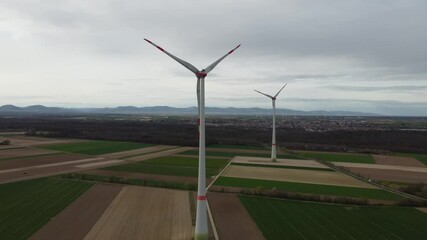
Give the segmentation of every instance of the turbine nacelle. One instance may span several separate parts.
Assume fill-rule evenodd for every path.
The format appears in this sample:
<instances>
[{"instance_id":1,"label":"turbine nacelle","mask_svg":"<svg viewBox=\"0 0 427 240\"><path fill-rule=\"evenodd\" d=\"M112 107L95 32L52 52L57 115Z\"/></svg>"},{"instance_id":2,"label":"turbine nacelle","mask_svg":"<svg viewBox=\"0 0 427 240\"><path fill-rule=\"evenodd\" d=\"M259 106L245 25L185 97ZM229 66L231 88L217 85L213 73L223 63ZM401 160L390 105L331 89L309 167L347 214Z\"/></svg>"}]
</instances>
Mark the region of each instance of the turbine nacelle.
<instances>
[{"instance_id":1,"label":"turbine nacelle","mask_svg":"<svg viewBox=\"0 0 427 240\"><path fill-rule=\"evenodd\" d=\"M204 70L201 71L194 74L199 78L203 78L207 76L207 74L208 73L204 72Z\"/></svg>"}]
</instances>

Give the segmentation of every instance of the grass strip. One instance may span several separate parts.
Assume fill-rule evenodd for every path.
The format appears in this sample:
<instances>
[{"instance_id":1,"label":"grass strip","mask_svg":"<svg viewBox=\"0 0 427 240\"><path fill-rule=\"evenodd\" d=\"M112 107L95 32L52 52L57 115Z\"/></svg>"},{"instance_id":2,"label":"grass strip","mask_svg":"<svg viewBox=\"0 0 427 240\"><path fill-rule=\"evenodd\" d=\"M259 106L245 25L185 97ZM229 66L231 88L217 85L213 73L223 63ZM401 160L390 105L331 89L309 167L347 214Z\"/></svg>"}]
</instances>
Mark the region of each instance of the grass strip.
<instances>
[{"instance_id":1,"label":"grass strip","mask_svg":"<svg viewBox=\"0 0 427 240\"><path fill-rule=\"evenodd\" d=\"M270 154L258 153L253 153L233 152L222 152L210 151L206 151L206 156L228 157L243 156L256 157L260 157L269 158L272 156ZM304 159L300 157L288 154L277 154L277 158L292 159ZM199 154L198 150L190 150L180 153L180 155L197 155Z\"/></svg>"}]
</instances>

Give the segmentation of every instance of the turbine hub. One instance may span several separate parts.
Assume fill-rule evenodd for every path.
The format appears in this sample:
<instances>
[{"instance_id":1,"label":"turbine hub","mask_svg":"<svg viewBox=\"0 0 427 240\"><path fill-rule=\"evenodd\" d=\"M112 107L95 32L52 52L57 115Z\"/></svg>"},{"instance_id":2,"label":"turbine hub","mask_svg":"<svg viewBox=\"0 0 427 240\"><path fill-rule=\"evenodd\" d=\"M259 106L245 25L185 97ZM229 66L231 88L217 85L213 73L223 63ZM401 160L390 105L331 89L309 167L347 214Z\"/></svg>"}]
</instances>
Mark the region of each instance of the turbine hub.
<instances>
[{"instance_id":1,"label":"turbine hub","mask_svg":"<svg viewBox=\"0 0 427 240\"><path fill-rule=\"evenodd\" d=\"M202 71L199 72L197 72L196 75L198 77L206 77L207 75L208 74Z\"/></svg>"}]
</instances>

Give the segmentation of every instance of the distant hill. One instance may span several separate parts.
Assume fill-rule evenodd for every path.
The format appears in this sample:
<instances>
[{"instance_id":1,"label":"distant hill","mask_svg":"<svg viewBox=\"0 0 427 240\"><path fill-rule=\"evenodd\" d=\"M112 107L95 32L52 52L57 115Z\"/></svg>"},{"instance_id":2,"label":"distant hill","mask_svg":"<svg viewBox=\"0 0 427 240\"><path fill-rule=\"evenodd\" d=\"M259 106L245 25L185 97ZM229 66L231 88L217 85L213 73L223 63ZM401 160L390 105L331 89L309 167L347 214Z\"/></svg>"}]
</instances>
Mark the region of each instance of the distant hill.
<instances>
[{"instance_id":1,"label":"distant hill","mask_svg":"<svg viewBox=\"0 0 427 240\"><path fill-rule=\"evenodd\" d=\"M4 105L0 107L0 114L14 114L18 115L39 114L139 114L162 115L197 115L197 107L179 108L164 106L143 107L127 106L121 106L113 108L72 108L48 107L41 105L35 105L24 107L19 107L12 105ZM314 116L319 115L324 116L379 116L378 114L346 111L303 111L287 109L276 109L276 115L297 115ZM269 115L272 111L271 109L255 108L232 108L206 107L206 113L212 115Z\"/></svg>"}]
</instances>

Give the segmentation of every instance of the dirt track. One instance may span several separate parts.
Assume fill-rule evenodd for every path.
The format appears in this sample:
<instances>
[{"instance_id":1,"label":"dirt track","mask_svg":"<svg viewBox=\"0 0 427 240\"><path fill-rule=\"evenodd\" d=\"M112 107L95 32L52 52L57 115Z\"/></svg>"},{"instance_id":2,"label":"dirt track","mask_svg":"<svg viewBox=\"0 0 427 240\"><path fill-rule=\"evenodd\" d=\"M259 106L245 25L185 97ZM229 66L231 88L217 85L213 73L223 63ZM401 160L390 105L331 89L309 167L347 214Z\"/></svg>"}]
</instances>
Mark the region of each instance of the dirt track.
<instances>
[{"instance_id":1,"label":"dirt track","mask_svg":"<svg viewBox=\"0 0 427 240\"><path fill-rule=\"evenodd\" d=\"M240 163L261 164L274 165L281 166L279 165L286 166L306 167L315 168L328 168L328 167L313 160L304 160L282 159L278 159L278 162L271 162L270 158L249 157L235 156L237 157L233 158L232 162Z\"/></svg>"},{"instance_id":2,"label":"dirt track","mask_svg":"<svg viewBox=\"0 0 427 240\"><path fill-rule=\"evenodd\" d=\"M404 166L386 165L372 164L354 163L334 162L334 165L341 166L349 168L363 168L368 169L387 170L396 170L400 171L417 172L423 173L427 174L427 167L420 167Z\"/></svg>"},{"instance_id":3,"label":"dirt track","mask_svg":"<svg viewBox=\"0 0 427 240\"><path fill-rule=\"evenodd\" d=\"M152 240L159 239L183 239L187 240L191 239L193 235L189 202L189 192L183 191L129 186L125 186L84 239L87 240L97 239L101 240L118 239L124 239L128 240L137 239L148 239Z\"/></svg>"},{"instance_id":4,"label":"dirt track","mask_svg":"<svg viewBox=\"0 0 427 240\"><path fill-rule=\"evenodd\" d=\"M377 164L388 165L407 166L422 167L426 167L426 165L425 165L417 160L417 159L410 157L398 156L378 155L372 155L374 159Z\"/></svg>"},{"instance_id":5,"label":"dirt track","mask_svg":"<svg viewBox=\"0 0 427 240\"><path fill-rule=\"evenodd\" d=\"M230 165L229 167L223 175L224 176L242 178L247 178L269 180L284 181L305 183L330 185L354 187L367 188L377 188L372 185L358 180L338 172L327 171L307 170L292 169L278 168L260 167L242 166Z\"/></svg>"},{"instance_id":6,"label":"dirt track","mask_svg":"<svg viewBox=\"0 0 427 240\"><path fill-rule=\"evenodd\" d=\"M92 228L121 190L123 186L117 185L97 184L93 186L48 223L33 235L30 239L35 240L79 240L84 238L90 230Z\"/></svg>"},{"instance_id":7,"label":"dirt track","mask_svg":"<svg viewBox=\"0 0 427 240\"><path fill-rule=\"evenodd\" d=\"M346 168L352 171L362 175L368 178L385 181L391 181L407 183L418 183L422 182L427 183L427 172L418 172L398 170L377 169L349 167Z\"/></svg>"},{"instance_id":8,"label":"dirt track","mask_svg":"<svg viewBox=\"0 0 427 240\"><path fill-rule=\"evenodd\" d=\"M97 169L93 169L95 170L91 170L82 172L82 173L89 174L108 176L114 176L127 178L146 179L163 181L172 182L182 182L193 183L197 183L197 177L172 176L166 175L149 174L141 173L126 172L118 171L105 170Z\"/></svg>"},{"instance_id":9,"label":"dirt track","mask_svg":"<svg viewBox=\"0 0 427 240\"><path fill-rule=\"evenodd\" d=\"M238 239L253 240L260 240L265 239L262 234L258 229L256 225L236 195L232 194L220 193L208 193L208 198L209 204L218 232L220 240L234 240Z\"/></svg>"},{"instance_id":10,"label":"dirt track","mask_svg":"<svg viewBox=\"0 0 427 240\"><path fill-rule=\"evenodd\" d=\"M101 157L110 158L124 158L129 156L133 156L157 151L166 150L172 148L176 148L175 146L159 145L157 146L156 146L141 148L127 151L117 152L101 155L100 154Z\"/></svg>"}]
</instances>

